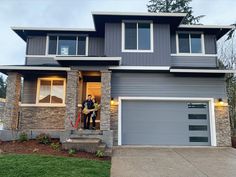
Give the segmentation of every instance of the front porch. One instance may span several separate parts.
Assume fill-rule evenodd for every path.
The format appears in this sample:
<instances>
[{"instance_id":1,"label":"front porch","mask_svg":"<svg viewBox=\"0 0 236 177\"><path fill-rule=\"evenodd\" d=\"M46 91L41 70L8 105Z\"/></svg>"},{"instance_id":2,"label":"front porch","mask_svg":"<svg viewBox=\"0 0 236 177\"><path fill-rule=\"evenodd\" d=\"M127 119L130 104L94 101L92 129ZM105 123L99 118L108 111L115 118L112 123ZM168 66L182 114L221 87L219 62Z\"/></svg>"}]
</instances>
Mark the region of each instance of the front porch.
<instances>
[{"instance_id":1,"label":"front porch","mask_svg":"<svg viewBox=\"0 0 236 177\"><path fill-rule=\"evenodd\" d=\"M113 132L110 127L110 111L111 89L111 72L107 69L92 70L87 68L75 68L57 67L57 70L53 69L54 67L40 67L40 70L35 67L28 67L32 70L26 69L29 68L5 70L4 73L8 75L6 103L3 121L3 129L6 131L27 131L32 139L41 132L46 132L53 135L52 137L60 138L61 142L78 140L91 139L99 139L99 143L104 144L109 148L113 146ZM76 128L72 126L76 122L81 111L81 107L88 94L89 94L96 98L101 107L97 114L96 125L96 130L83 130L83 117L81 114L79 124Z\"/></svg>"}]
</instances>

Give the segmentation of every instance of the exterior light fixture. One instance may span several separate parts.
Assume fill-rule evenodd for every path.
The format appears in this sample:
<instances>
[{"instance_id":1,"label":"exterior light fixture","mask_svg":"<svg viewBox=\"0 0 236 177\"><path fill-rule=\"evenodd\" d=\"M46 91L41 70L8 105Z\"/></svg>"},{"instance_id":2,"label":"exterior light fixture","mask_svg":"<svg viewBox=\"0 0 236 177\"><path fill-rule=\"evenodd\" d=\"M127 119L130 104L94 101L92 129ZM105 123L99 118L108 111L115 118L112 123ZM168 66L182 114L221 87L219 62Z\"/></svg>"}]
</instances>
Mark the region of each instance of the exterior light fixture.
<instances>
[{"instance_id":1,"label":"exterior light fixture","mask_svg":"<svg viewBox=\"0 0 236 177\"><path fill-rule=\"evenodd\" d=\"M114 98L111 98L111 105L114 105L115 101L114 103Z\"/></svg>"},{"instance_id":2,"label":"exterior light fixture","mask_svg":"<svg viewBox=\"0 0 236 177\"><path fill-rule=\"evenodd\" d=\"M219 97L218 102L220 105L224 105L223 99L221 97L220 99Z\"/></svg>"}]
</instances>

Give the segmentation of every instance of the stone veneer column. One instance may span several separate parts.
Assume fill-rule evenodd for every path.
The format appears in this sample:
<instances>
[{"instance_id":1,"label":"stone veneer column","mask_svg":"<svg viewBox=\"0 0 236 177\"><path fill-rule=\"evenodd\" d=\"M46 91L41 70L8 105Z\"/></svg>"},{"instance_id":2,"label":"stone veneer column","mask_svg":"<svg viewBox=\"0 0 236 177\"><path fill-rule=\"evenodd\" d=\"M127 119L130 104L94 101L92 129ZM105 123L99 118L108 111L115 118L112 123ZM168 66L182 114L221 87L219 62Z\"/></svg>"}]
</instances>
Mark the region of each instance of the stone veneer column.
<instances>
[{"instance_id":1,"label":"stone veneer column","mask_svg":"<svg viewBox=\"0 0 236 177\"><path fill-rule=\"evenodd\" d=\"M13 72L9 72L8 74L7 83L6 98L6 102L4 112L3 129L8 130L13 130L17 129L18 120L19 108L19 104L21 85L21 76L19 73Z\"/></svg>"},{"instance_id":2,"label":"stone veneer column","mask_svg":"<svg viewBox=\"0 0 236 177\"><path fill-rule=\"evenodd\" d=\"M72 127L69 120L68 119L69 116L70 118L73 122L74 123L78 115L78 111L79 91L79 72L76 70L72 70L67 72L67 77L66 94L66 107L65 122L64 127L65 125L65 130L71 130L75 129L73 128Z\"/></svg>"},{"instance_id":3,"label":"stone veneer column","mask_svg":"<svg viewBox=\"0 0 236 177\"><path fill-rule=\"evenodd\" d=\"M111 71L106 70L102 70L104 71L101 71L101 108L100 117L101 115L100 122L100 130L110 130L110 109L111 91Z\"/></svg>"},{"instance_id":4,"label":"stone veneer column","mask_svg":"<svg viewBox=\"0 0 236 177\"><path fill-rule=\"evenodd\" d=\"M215 106L215 110L216 132L217 146L231 146L231 131L229 115L229 110L228 106Z\"/></svg>"}]
</instances>

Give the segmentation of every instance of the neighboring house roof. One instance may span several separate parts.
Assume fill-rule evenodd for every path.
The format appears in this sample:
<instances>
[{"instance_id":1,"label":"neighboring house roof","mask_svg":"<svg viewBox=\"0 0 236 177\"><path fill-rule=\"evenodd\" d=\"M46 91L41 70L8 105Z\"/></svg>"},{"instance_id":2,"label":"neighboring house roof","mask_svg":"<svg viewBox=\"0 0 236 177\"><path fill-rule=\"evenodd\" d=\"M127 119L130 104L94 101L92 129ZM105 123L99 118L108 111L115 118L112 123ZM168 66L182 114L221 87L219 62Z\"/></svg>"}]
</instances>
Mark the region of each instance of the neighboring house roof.
<instances>
[{"instance_id":1,"label":"neighboring house roof","mask_svg":"<svg viewBox=\"0 0 236 177\"><path fill-rule=\"evenodd\" d=\"M208 32L206 33L216 34L218 40L220 38L233 28L232 26L219 26L213 25L215 26L201 25L179 25L185 17L187 13L154 13L146 12L148 13L128 12L92 12L94 23L95 29L72 28L55 28L33 27L12 27L13 32L14 31L25 41L27 40L27 36L42 35L46 35L49 33L54 33L61 34L59 33L78 34L87 34L91 36L96 36L103 37L105 29L105 24L110 22L115 23L119 23L125 20L152 20L153 22L164 23L168 22L172 25L170 27L172 31L181 30L186 30L186 31L194 29L194 30Z\"/></svg>"}]
</instances>

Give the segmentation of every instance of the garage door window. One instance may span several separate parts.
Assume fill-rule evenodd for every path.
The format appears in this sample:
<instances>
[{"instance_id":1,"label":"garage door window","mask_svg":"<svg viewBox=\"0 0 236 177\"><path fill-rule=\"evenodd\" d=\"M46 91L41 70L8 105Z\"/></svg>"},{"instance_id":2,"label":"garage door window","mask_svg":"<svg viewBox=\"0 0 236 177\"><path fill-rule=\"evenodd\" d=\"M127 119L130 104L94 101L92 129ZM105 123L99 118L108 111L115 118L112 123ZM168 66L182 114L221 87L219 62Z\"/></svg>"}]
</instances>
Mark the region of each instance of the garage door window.
<instances>
[{"instance_id":1,"label":"garage door window","mask_svg":"<svg viewBox=\"0 0 236 177\"><path fill-rule=\"evenodd\" d=\"M207 103L188 103L188 108L195 108L200 109L207 108Z\"/></svg>"},{"instance_id":2,"label":"garage door window","mask_svg":"<svg viewBox=\"0 0 236 177\"><path fill-rule=\"evenodd\" d=\"M189 114L188 117L190 119L198 119L202 120L207 119L207 115L205 114Z\"/></svg>"},{"instance_id":3,"label":"garage door window","mask_svg":"<svg viewBox=\"0 0 236 177\"><path fill-rule=\"evenodd\" d=\"M208 137L189 137L190 142L208 142Z\"/></svg>"},{"instance_id":4,"label":"garage door window","mask_svg":"<svg viewBox=\"0 0 236 177\"><path fill-rule=\"evenodd\" d=\"M189 125L189 131L207 131L207 125Z\"/></svg>"}]
</instances>

